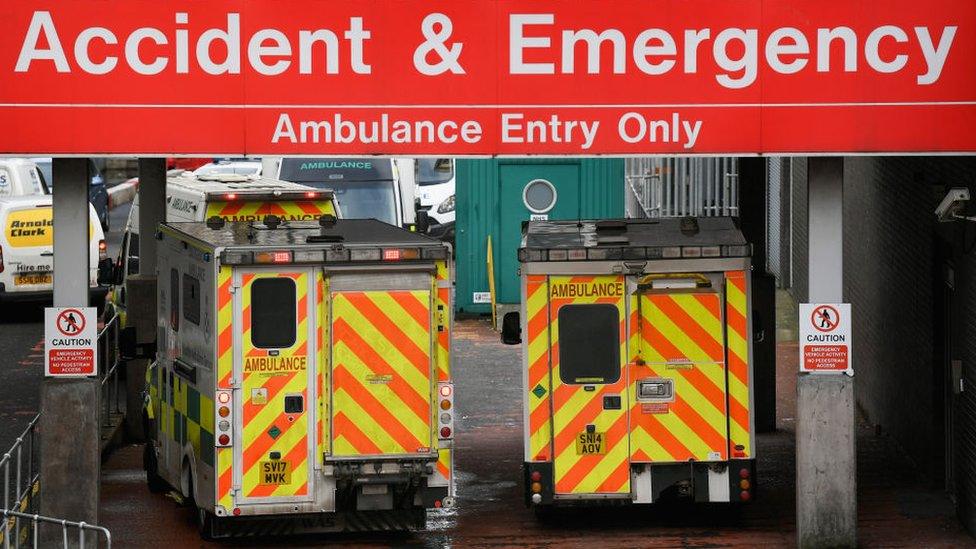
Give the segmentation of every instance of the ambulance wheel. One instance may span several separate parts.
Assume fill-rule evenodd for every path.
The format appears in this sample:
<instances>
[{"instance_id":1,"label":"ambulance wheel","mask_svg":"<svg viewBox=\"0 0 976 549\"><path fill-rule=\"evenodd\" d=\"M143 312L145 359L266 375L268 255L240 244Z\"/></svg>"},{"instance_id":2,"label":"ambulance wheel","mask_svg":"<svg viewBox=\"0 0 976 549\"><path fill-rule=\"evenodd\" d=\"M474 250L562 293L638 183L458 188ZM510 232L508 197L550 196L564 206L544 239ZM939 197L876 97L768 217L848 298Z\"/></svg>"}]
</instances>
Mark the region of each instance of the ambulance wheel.
<instances>
[{"instance_id":1,"label":"ambulance wheel","mask_svg":"<svg viewBox=\"0 0 976 549\"><path fill-rule=\"evenodd\" d=\"M144 445L143 460L146 473L146 479L148 488L151 493L161 493L168 489L167 483L158 475L158 460L152 448L153 441L150 439Z\"/></svg>"}]
</instances>

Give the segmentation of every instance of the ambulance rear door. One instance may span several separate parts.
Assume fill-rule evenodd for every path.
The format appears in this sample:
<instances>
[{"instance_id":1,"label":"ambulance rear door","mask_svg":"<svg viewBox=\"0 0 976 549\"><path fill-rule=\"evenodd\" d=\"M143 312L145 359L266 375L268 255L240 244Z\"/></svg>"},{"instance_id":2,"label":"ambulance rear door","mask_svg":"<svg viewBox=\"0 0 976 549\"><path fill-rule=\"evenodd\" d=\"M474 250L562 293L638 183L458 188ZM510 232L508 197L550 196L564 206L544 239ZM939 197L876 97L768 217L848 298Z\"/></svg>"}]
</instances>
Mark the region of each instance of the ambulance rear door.
<instances>
[{"instance_id":1,"label":"ambulance rear door","mask_svg":"<svg viewBox=\"0 0 976 549\"><path fill-rule=\"evenodd\" d=\"M310 268L284 266L273 269L234 269L234 328L233 337L235 378L242 381L235 404L234 485L237 490L237 503L284 503L310 501L313 493L314 449L316 445L315 407L309 404L316 402L315 303L315 271Z\"/></svg>"},{"instance_id":2,"label":"ambulance rear door","mask_svg":"<svg viewBox=\"0 0 976 549\"><path fill-rule=\"evenodd\" d=\"M555 492L557 496L572 497L630 495L630 483L627 414L628 405L627 382L624 367L626 360L627 317L624 276L549 276L549 303L551 362L553 442Z\"/></svg>"},{"instance_id":3,"label":"ambulance rear door","mask_svg":"<svg viewBox=\"0 0 976 549\"><path fill-rule=\"evenodd\" d=\"M432 358L435 333L432 314L433 265L430 270L423 268L409 270L387 269L363 272L344 272L338 269L327 273L331 359L331 459L346 460L425 456L437 457L437 443L434 432L433 401L436 380Z\"/></svg>"},{"instance_id":4,"label":"ambulance rear door","mask_svg":"<svg viewBox=\"0 0 976 549\"><path fill-rule=\"evenodd\" d=\"M636 313L633 319L632 362L629 367L630 393L635 397L631 409L631 461L636 462L708 462L728 460L728 441L726 355L723 306L723 296L705 274L671 276L654 280L645 280L631 296Z\"/></svg>"}]
</instances>

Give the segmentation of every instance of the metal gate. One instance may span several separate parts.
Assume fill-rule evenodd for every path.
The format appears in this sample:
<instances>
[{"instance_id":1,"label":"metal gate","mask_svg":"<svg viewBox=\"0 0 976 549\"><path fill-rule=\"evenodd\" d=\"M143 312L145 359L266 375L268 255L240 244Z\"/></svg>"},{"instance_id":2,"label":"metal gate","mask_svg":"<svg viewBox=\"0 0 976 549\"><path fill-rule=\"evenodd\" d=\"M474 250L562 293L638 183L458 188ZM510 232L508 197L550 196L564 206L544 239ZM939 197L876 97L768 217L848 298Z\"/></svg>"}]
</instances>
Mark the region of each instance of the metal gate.
<instances>
[{"instance_id":1,"label":"metal gate","mask_svg":"<svg viewBox=\"0 0 976 549\"><path fill-rule=\"evenodd\" d=\"M644 157L627 159L625 165L627 218L648 218L693 216L710 217L739 215L738 159L733 157L699 158Z\"/></svg>"}]
</instances>

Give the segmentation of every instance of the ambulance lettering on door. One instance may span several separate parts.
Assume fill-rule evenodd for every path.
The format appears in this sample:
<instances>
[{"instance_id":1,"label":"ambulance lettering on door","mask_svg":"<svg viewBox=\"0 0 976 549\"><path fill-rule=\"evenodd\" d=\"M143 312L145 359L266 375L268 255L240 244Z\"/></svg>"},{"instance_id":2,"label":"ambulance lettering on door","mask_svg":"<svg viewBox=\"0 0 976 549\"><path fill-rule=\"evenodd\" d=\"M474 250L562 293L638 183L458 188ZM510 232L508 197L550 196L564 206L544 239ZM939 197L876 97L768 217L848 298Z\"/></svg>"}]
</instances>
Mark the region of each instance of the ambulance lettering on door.
<instances>
[{"instance_id":1,"label":"ambulance lettering on door","mask_svg":"<svg viewBox=\"0 0 976 549\"><path fill-rule=\"evenodd\" d=\"M808 373L844 373L853 376L851 356L852 343L851 338L851 304L800 304L799 309L800 333L800 371Z\"/></svg>"}]
</instances>

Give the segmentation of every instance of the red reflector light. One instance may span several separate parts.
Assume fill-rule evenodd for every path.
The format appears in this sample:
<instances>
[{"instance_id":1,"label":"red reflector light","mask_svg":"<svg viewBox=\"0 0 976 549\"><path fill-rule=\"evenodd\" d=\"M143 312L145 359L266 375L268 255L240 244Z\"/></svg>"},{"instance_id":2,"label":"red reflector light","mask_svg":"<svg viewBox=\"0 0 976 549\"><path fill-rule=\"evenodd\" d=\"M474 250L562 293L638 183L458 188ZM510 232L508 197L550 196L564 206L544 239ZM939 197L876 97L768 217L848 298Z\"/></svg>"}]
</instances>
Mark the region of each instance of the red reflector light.
<instances>
[{"instance_id":1,"label":"red reflector light","mask_svg":"<svg viewBox=\"0 0 976 549\"><path fill-rule=\"evenodd\" d=\"M742 491L740 494L740 499L743 501L748 501L752 498L750 492L746 491Z\"/></svg>"},{"instance_id":2,"label":"red reflector light","mask_svg":"<svg viewBox=\"0 0 976 549\"><path fill-rule=\"evenodd\" d=\"M448 427L442 427L440 431L440 436L443 438L447 438L451 436L452 432L450 428Z\"/></svg>"},{"instance_id":3,"label":"red reflector light","mask_svg":"<svg viewBox=\"0 0 976 549\"><path fill-rule=\"evenodd\" d=\"M234 508L233 513L235 516L239 516L241 513L241 509L239 508Z\"/></svg>"},{"instance_id":4,"label":"red reflector light","mask_svg":"<svg viewBox=\"0 0 976 549\"><path fill-rule=\"evenodd\" d=\"M437 508L441 508L442 506L442 501L440 500L436 500L434 503L434 507Z\"/></svg>"},{"instance_id":5,"label":"red reflector light","mask_svg":"<svg viewBox=\"0 0 976 549\"><path fill-rule=\"evenodd\" d=\"M542 477L541 472L537 471L533 471L530 476L531 480L534 482L540 482Z\"/></svg>"},{"instance_id":6,"label":"red reflector light","mask_svg":"<svg viewBox=\"0 0 976 549\"><path fill-rule=\"evenodd\" d=\"M749 469L745 468L742 468L739 472L739 474L740 478L744 479L748 479L749 478L751 473L750 473Z\"/></svg>"},{"instance_id":7,"label":"red reflector light","mask_svg":"<svg viewBox=\"0 0 976 549\"><path fill-rule=\"evenodd\" d=\"M229 435L225 434L221 434L218 439L219 444L224 445L225 445L229 444L230 440Z\"/></svg>"},{"instance_id":8,"label":"red reflector light","mask_svg":"<svg viewBox=\"0 0 976 549\"><path fill-rule=\"evenodd\" d=\"M400 249L383 249L383 260L391 261L395 261L400 259Z\"/></svg>"}]
</instances>

